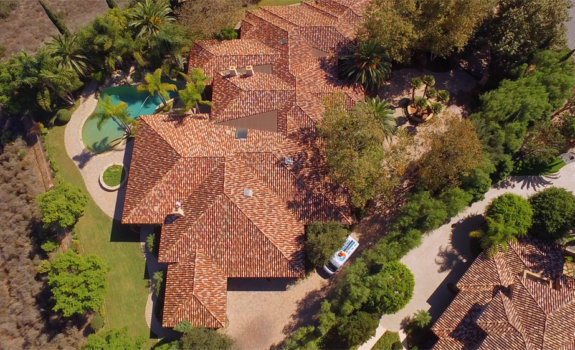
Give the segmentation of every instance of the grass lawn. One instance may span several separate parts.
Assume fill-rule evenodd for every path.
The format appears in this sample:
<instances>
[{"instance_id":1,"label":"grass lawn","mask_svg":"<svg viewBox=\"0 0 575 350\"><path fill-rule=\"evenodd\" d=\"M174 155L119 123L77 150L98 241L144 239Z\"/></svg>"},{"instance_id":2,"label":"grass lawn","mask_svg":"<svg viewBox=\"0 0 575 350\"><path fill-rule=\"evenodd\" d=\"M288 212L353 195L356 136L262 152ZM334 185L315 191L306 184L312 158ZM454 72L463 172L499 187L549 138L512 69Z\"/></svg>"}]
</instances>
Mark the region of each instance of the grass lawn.
<instances>
[{"instance_id":1,"label":"grass lawn","mask_svg":"<svg viewBox=\"0 0 575 350\"><path fill-rule=\"evenodd\" d=\"M148 280L144 279L145 261L139 242L139 234L131 231L110 218L90 199L85 212L73 230L78 234L80 249L83 254L94 254L100 256L110 268L108 275L108 287L104 307L106 323L105 329L128 327L129 334L148 337L149 333L144 314L148 291ZM83 189L88 194L81 175L73 161L68 158L64 144L64 126L52 128L46 138L46 147L49 153L59 168L59 174L64 180Z\"/></svg>"},{"instance_id":2,"label":"grass lawn","mask_svg":"<svg viewBox=\"0 0 575 350\"><path fill-rule=\"evenodd\" d=\"M562 167L566 165L566 164L561 158L557 157L554 161L546 165L537 167L529 166L525 165L517 167L513 172L513 175L546 175L555 173L559 171Z\"/></svg>"},{"instance_id":3,"label":"grass lawn","mask_svg":"<svg viewBox=\"0 0 575 350\"><path fill-rule=\"evenodd\" d=\"M257 5L262 6L282 6L287 5L296 4L301 2L301 0L263 0Z\"/></svg>"}]
</instances>

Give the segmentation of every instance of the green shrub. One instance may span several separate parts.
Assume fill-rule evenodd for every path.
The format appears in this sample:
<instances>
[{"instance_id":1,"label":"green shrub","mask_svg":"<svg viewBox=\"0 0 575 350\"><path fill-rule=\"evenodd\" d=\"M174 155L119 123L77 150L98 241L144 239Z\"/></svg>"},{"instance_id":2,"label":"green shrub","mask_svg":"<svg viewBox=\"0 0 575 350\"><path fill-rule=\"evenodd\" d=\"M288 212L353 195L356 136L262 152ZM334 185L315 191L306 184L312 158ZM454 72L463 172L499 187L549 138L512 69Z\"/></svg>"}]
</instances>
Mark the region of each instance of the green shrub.
<instances>
[{"instance_id":1,"label":"green shrub","mask_svg":"<svg viewBox=\"0 0 575 350\"><path fill-rule=\"evenodd\" d=\"M57 125L63 125L67 124L70 120L71 118L71 114L70 110L66 109L61 109L56 112L55 120Z\"/></svg>"},{"instance_id":2,"label":"green shrub","mask_svg":"<svg viewBox=\"0 0 575 350\"><path fill-rule=\"evenodd\" d=\"M49 260L42 260L42 262L38 265L37 270L38 273L40 274L44 274L49 272L51 268L51 264Z\"/></svg>"},{"instance_id":3,"label":"green shrub","mask_svg":"<svg viewBox=\"0 0 575 350\"><path fill-rule=\"evenodd\" d=\"M153 254L156 254L155 246L156 241L156 237L155 233L151 233L153 234L148 235L146 239L146 246L149 252Z\"/></svg>"},{"instance_id":4,"label":"green shrub","mask_svg":"<svg viewBox=\"0 0 575 350\"><path fill-rule=\"evenodd\" d=\"M469 205L473 198L473 195L459 188L455 187L456 188L450 188L443 192L439 195L439 199L444 203L446 208L448 217L452 217L458 214L462 210Z\"/></svg>"},{"instance_id":5,"label":"green shrub","mask_svg":"<svg viewBox=\"0 0 575 350\"><path fill-rule=\"evenodd\" d=\"M42 212L42 220L45 227L57 226L63 228L68 228L74 225L79 217L83 214L88 198L79 188L64 182L61 182L49 191L42 194L36 197L36 201Z\"/></svg>"},{"instance_id":6,"label":"green shrub","mask_svg":"<svg viewBox=\"0 0 575 350\"><path fill-rule=\"evenodd\" d=\"M163 286L164 278L164 271L156 271L153 275L154 290L156 297L159 297Z\"/></svg>"},{"instance_id":7,"label":"green shrub","mask_svg":"<svg viewBox=\"0 0 575 350\"><path fill-rule=\"evenodd\" d=\"M91 328L96 332L97 332L104 327L105 322L104 318L99 314L101 313L95 313L90 323Z\"/></svg>"},{"instance_id":8,"label":"green shrub","mask_svg":"<svg viewBox=\"0 0 575 350\"><path fill-rule=\"evenodd\" d=\"M379 339L376 343L370 350L399 350L403 349L400 339L399 334L396 332L386 331Z\"/></svg>"},{"instance_id":9,"label":"green shrub","mask_svg":"<svg viewBox=\"0 0 575 350\"><path fill-rule=\"evenodd\" d=\"M6 48L4 46L0 45L0 59L1 59L5 56Z\"/></svg>"},{"instance_id":10,"label":"green shrub","mask_svg":"<svg viewBox=\"0 0 575 350\"><path fill-rule=\"evenodd\" d=\"M350 347L364 343L366 341L375 335L375 331L379 323L379 318L377 314L372 314L360 311L352 315L341 320L337 327L338 340Z\"/></svg>"},{"instance_id":11,"label":"green shrub","mask_svg":"<svg viewBox=\"0 0 575 350\"><path fill-rule=\"evenodd\" d=\"M219 32L214 35L215 39L222 41L225 40L231 40L236 39L238 38L238 34L233 27L223 27Z\"/></svg>"},{"instance_id":12,"label":"green shrub","mask_svg":"<svg viewBox=\"0 0 575 350\"><path fill-rule=\"evenodd\" d=\"M561 238L567 235L571 229L575 228L575 196L564 189L552 187L535 194L529 200L533 210L533 223L530 231L537 236L546 239L554 239Z\"/></svg>"},{"instance_id":13,"label":"green shrub","mask_svg":"<svg viewBox=\"0 0 575 350\"><path fill-rule=\"evenodd\" d=\"M422 310L418 310L413 316L409 318L407 323L404 327L405 332L407 335L407 341L409 349L416 348L429 348L430 343L432 343L434 336L431 331L432 320L431 316L428 311Z\"/></svg>"},{"instance_id":14,"label":"green shrub","mask_svg":"<svg viewBox=\"0 0 575 350\"><path fill-rule=\"evenodd\" d=\"M228 336L211 329L207 329L203 327L193 327L184 334L180 340L181 349L192 350L217 349L220 350L230 350L234 348L234 341Z\"/></svg>"},{"instance_id":15,"label":"green shrub","mask_svg":"<svg viewBox=\"0 0 575 350\"><path fill-rule=\"evenodd\" d=\"M515 241L519 238L524 237L531 226L533 213L531 206L527 200L515 194L505 194L494 199L487 209L486 214L487 229L481 238L481 244L483 249L489 249L489 255L495 254L500 244L505 250L509 241Z\"/></svg>"},{"instance_id":16,"label":"green shrub","mask_svg":"<svg viewBox=\"0 0 575 350\"><path fill-rule=\"evenodd\" d=\"M58 244L56 241L52 240L48 240L41 245L41 249L47 253L53 252L53 251L57 249L59 245Z\"/></svg>"},{"instance_id":17,"label":"green shrub","mask_svg":"<svg viewBox=\"0 0 575 350\"><path fill-rule=\"evenodd\" d=\"M444 203L441 201L432 197L430 191L422 191L412 195L402 211L402 215L397 223L398 227L402 229L415 228L427 231L437 228L447 220L448 216L447 209Z\"/></svg>"},{"instance_id":18,"label":"green shrub","mask_svg":"<svg viewBox=\"0 0 575 350\"><path fill-rule=\"evenodd\" d=\"M123 166L119 165L113 165L105 169L103 176L103 180L106 185L112 187L118 186L121 184L124 175Z\"/></svg>"},{"instance_id":19,"label":"green shrub","mask_svg":"<svg viewBox=\"0 0 575 350\"><path fill-rule=\"evenodd\" d=\"M335 221L331 221L326 223L317 222L313 222L306 228L307 238L305 244L306 253L309 260L314 266L319 267L325 264L328 260L341 246L344 242L346 237L349 233L341 224Z\"/></svg>"}]
</instances>

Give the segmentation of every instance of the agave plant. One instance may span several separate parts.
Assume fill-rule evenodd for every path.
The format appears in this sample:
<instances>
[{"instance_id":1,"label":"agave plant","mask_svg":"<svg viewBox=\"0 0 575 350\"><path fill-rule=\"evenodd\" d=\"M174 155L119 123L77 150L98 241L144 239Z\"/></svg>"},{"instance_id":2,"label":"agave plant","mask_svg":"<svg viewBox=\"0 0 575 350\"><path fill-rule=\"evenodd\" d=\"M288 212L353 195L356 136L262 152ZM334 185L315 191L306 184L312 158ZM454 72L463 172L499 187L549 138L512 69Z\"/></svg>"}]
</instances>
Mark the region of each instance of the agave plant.
<instances>
[{"instance_id":1,"label":"agave plant","mask_svg":"<svg viewBox=\"0 0 575 350\"><path fill-rule=\"evenodd\" d=\"M340 72L341 78L348 80L354 83L363 85L369 91L374 91L381 87L386 80L388 80L391 74L391 61L384 48L380 45L373 41L363 41L358 45L352 47L354 52L351 54L341 56L339 60Z\"/></svg>"}]
</instances>

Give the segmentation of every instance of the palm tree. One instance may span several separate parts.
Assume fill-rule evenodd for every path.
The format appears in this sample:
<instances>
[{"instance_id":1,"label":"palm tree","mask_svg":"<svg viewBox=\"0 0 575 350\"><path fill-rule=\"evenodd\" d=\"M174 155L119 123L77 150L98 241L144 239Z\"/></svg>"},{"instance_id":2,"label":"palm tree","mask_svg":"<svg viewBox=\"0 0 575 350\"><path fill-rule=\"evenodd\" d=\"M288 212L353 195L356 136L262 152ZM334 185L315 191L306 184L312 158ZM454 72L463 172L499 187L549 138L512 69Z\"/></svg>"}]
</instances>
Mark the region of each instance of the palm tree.
<instances>
[{"instance_id":1,"label":"palm tree","mask_svg":"<svg viewBox=\"0 0 575 350\"><path fill-rule=\"evenodd\" d=\"M426 91L425 97L429 99L433 99L437 97L438 95L438 91L433 87L428 87Z\"/></svg>"},{"instance_id":2,"label":"palm tree","mask_svg":"<svg viewBox=\"0 0 575 350\"><path fill-rule=\"evenodd\" d=\"M442 104L438 102L435 102L431 104L430 107L431 112L435 115L438 115L443 110L443 106Z\"/></svg>"},{"instance_id":3,"label":"palm tree","mask_svg":"<svg viewBox=\"0 0 575 350\"><path fill-rule=\"evenodd\" d=\"M63 35L54 36L53 40L48 44L48 48L51 54L58 59L58 66L61 68L68 68L72 69L80 76L85 76L88 70L87 57L80 53L80 44L77 35L73 34L74 35L62 36Z\"/></svg>"},{"instance_id":4,"label":"palm tree","mask_svg":"<svg viewBox=\"0 0 575 350\"><path fill-rule=\"evenodd\" d=\"M416 109L416 115L421 116L426 108L428 107L428 100L423 97L417 97L414 102L414 105Z\"/></svg>"},{"instance_id":5,"label":"palm tree","mask_svg":"<svg viewBox=\"0 0 575 350\"><path fill-rule=\"evenodd\" d=\"M133 133L133 125L136 121L129 117L128 106L126 103L120 101L117 105L114 104L110 96L105 96L104 99L100 99L95 115L98 120L97 126L99 130L105 121L112 119L124 132L124 138L130 137Z\"/></svg>"},{"instance_id":6,"label":"palm tree","mask_svg":"<svg viewBox=\"0 0 575 350\"><path fill-rule=\"evenodd\" d=\"M363 41L357 46L353 46L354 54L342 55L339 60L341 78L348 80L354 83L363 85L368 91L374 91L381 87L386 80L388 80L391 74L391 61L384 48L380 45L373 41Z\"/></svg>"},{"instance_id":7,"label":"palm tree","mask_svg":"<svg viewBox=\"0 0 575 350\"><path fill-rule=\"evenodd\" d=\"M412 100L411 98L412 104L415 99L415 90L419 89L422 85L423 83L422 79L418 77L411 78L410 85L412 89Z\"/></svg>"},{"instance_id":8,"label":"palm tree","mask_svg":"<svg viewBox=\"0 0 575 350\"><path fill-rule=\"evenodd\" d=\"M449 93L447 90L439 90L437 93L437 100L442 103L446 104L448 103L450 98Z\"/></svg>"},{"instance_id":9,"label":"palm tree","mask_svg":"<svg viewBox=\"0 0 575 350\"><path fill-rule=\"evenodd\" d=\"M424 75L422 79L423 83L425 84L424 93L423 95L426 96L426 94L428 87L433 87L435 84L435 78L431 75Z\"/></svg>"},{"instance_id":10,"label":"palm tree","mask_svg":"<svg viewBox=\"0 0 575 350\"><path fill-rule=\"evenodd\" d=\"M167 0L145 0L145 1L137 3L133 10L131 17L131 21L129 25L135 29L138 37L147 37L159 33L164 23L171 22L175 19L170 15L172 11Z\"/></svg>"},{"instance_id":11,"label":"palm tree","mask_svg":"<svg viewBox=\"0 0 575 350\"><path fill-rule=\"evenodd\" d=\"M190 76L182 73L180 74L186 79L187 83L185 88L178 91L180 100L181 100L184 106L181 111L182 115L193 107L197 107L198 104L213 106L213 104L209 101L203 100L202 94L206 86L205 82L210 78L206 76L201 68L195 68L190 71Z\"/></svg>"},{"instance_id":12,"label":"palm tree","mask_svg":"<svg viewBox=\"0 0 575 350\"><path fill-rule=\"evenodd\" d=\"M163 103L164 108L167 102L165 98L169 98L169 91L177 91L176 85L169 83L164 83L161 81L162 75L162 70L159 68L154 71L154 74L147 73L144 78L145 82L137 86L137 90L140 92L148 92L152 97L157 93Z\"/></svg>"},{"instance_id":13,"label":"palm tree","mask_svg":"<svg viewBox=\"0 0 575 350\"><path fill-rule=\"evenodd\" d=\"M396 130L396 122L392 108L391 104L387 100L382 100L378 97L374 98L367 98L366 102L367 110L370 113L379 121L386 138L389 140Z\"/></svg>"}]
</instances>

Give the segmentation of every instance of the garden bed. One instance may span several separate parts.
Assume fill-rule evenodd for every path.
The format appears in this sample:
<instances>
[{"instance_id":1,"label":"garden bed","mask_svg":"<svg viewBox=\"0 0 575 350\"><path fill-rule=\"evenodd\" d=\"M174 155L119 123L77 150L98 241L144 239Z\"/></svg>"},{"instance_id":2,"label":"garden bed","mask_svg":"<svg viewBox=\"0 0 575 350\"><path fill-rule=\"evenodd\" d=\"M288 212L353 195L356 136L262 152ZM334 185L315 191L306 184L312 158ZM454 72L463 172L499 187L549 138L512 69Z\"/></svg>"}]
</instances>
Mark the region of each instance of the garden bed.
<instances>
[{"instance_id":1,"label":"garden bed","mask_svg":"<svg viewBox=\"0 0 575 350\"><path fill-rule=\"evenodd\" d=\"M112 164L105 169L101 174L99 180L100 183L103 188L109 191L115 191L124 185L127 177L126 171L122 164Z\"/></svg>"}]
</instances>

